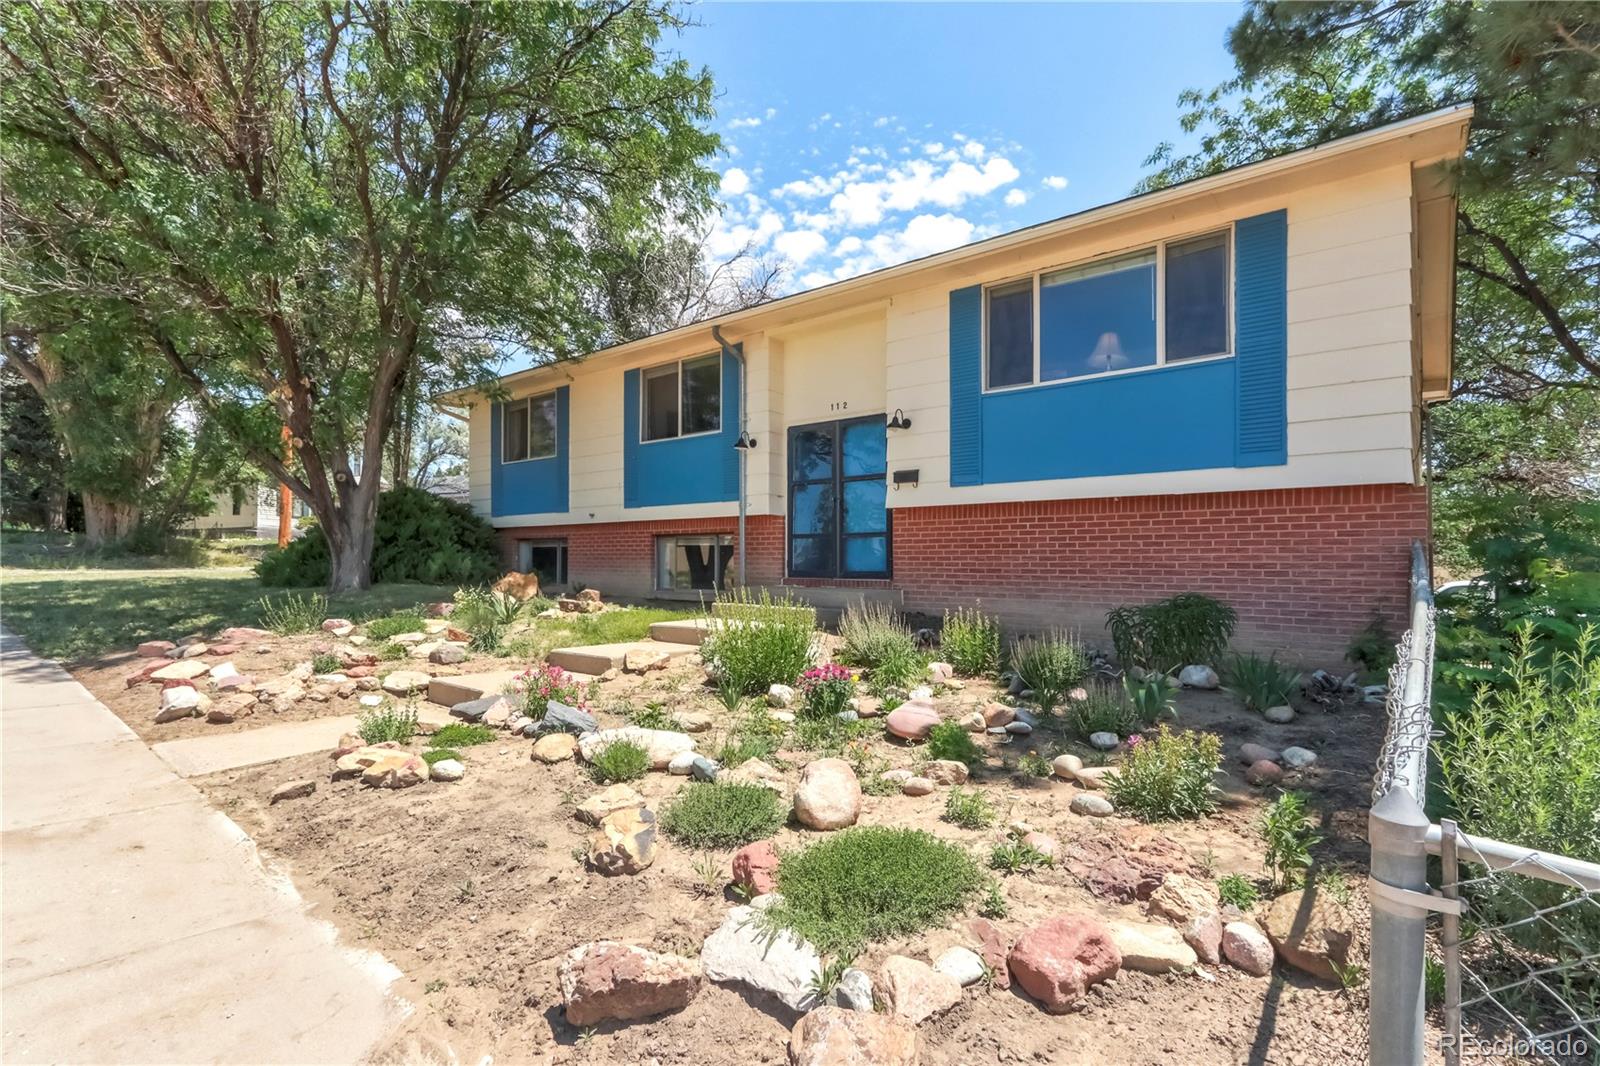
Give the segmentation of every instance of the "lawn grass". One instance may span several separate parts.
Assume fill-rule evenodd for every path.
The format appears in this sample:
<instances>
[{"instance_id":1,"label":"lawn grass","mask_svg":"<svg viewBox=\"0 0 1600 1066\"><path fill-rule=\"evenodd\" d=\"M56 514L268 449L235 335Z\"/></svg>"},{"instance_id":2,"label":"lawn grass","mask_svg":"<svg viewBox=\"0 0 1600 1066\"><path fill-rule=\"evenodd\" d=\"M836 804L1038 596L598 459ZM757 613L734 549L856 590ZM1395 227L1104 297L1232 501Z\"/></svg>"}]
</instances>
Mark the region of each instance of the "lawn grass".
<instances>
[{"instance_id":1,"label":"lawn grass","mask_svg":"<svg viewBox=\"0 0 1600 1066\"><path fill-rule=\"evenodd\" d=\"M210 633L231 625L259 625L258 600L267 592L249 571L187 570L22 570L0 569L0 622L23 637L37 654L70 662L130 649L143 640L172 638L196 632ZM329 614L360 619L451 597L454 587L396 583L329 597Z\"/></svg>"},{"instance_id":2,"label":"lawn grass","mask_svg":"<svg viewBox=\"0 0 1600 1066\"><path fill-rule=\"evenodd\" d=\"M6 528L0 534L0 553L5 568L33 570L144 570L224 568L251 568L264 552L275 546L275 540L233 535L221 537L180 536L172 538L165 554L149 555L133 553L120 546L93 548L85 546L83 534L57 533Z\"/></svg>"}]
</instances>

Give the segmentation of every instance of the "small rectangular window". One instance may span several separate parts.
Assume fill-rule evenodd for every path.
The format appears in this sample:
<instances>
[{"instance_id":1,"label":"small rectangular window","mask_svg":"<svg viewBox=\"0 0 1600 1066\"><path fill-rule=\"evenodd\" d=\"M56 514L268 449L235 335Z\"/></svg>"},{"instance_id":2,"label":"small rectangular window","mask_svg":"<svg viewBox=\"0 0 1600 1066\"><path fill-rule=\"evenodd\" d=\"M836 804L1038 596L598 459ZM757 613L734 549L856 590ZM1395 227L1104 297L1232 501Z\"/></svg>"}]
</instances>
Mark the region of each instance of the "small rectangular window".
<instances>
[{"instance_id":1,"label":"small rectangular window","mask_svg":"<svg viewBox=\"0 0 1600 1066\"><path fill-rule=\"evenodd\" d=\"M567 584L567 542L563 539L518 540L518 570L523 573L537 573L541 587L559 586Z\"/></svg>"},{"instance_id":2,"label":"small rectangular window","mask_svg":"<svg viewBox=\"0 0 1600 1066\"><path fill-rule=\"evenodd\" d=\"M502 462L507 463L554 457L557 449L557 410L556 393L552 392L505 404L503 414Z\"/></svg>"},{"instance_id":3,"label":"small rectangular window","mask_svg":"<svg viewBox=\"0 0 1600 1066\"><path fill-rule=\"evenodd\" d=\"M698 535L694 536L660 537L656 538L656 586L658 590L716 590L724 587L727 571L733 556L732 538L726 535Z\"/></svg>"},{"instance_id":4,"label":"small rectangular window","mask_svg":"<svg viewBox=\"0 0 1600 1066\"><path fill-rule=\"evenodd\" d=\"M1228 234L1220 232L1168 245L1165 270L1166 360L1173 361L1223 354L1229 352L1227 299L1228 295Z\"/></svg>"},{"instance_id":5,"label":"small rectangular window","mask_svg":"<svg viewBox=\"0 0 1600 1066\"><path fill-rule=\"evenodd\" d=\"M988 387L995 388L1031 383L1033 379L1033 283L1031 278L1025 281L996 287L988 292Z\"/></svg>"},{"instance_id":6,"label":"small rectangular window","mask_svg":"<svg viewBox=\"0 0 1600 1066\"><path fill-rule=\"evenodd\" d=\"M1156 255L1154 249L1087 266L1050 273L1040 277L1040 381L1050 381L1156 364Z\"/></svg>"},{"instance_id":7,"label":"small rectangular window","mask_svg":"<svg viewBox=\"0 0 1600 1066\"><path fill-rule=\"evenodd\" d=\"M643 371L641 375L641 440L649 442L718 431L721 427L721 354L710 354Z\"/></svg>"}]
</instances>

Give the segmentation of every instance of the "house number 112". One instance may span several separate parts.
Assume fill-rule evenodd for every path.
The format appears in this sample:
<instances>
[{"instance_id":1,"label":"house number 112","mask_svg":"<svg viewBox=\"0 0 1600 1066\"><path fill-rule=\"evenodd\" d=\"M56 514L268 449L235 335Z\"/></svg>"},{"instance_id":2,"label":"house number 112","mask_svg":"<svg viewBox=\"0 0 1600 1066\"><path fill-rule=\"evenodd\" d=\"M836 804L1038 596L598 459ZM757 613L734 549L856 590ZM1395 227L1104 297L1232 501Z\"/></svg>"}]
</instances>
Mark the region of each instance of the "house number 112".
<instances>
[{"instance_id":1,"label":"house number 112","mask_svg":"<svg viewBox=\"0 0 1600 1066\"><path fill-rule=\"evenodd\" d=\"M838 401L840 402L835 402L830 405L830 410L835 411L840 411L848 409L848 401Z\"/></svg>"}]
</instances>

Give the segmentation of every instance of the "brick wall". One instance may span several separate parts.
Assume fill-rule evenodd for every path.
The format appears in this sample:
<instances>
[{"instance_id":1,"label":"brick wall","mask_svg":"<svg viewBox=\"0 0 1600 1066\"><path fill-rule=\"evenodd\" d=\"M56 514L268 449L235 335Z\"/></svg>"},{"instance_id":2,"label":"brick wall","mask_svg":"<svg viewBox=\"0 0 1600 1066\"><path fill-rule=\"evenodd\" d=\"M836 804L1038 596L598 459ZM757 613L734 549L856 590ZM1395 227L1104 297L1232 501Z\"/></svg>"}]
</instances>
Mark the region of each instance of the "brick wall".
<instances>
[{"instance_id":1,"label":"brick wall","mask_svg":"<svg viewBox=\"0 0 1600 1066\"><path fill-rule=\"evenodd\" d=\"M1233 605L1239 614L1236 644L1284 653L1307 663L1338 663L1351 636L1379 610L1397 635L1405 626L1411 541L1428 538L1429 516L1425 489L1409 485L1362 486L898 509L894 513L895 584L903 590L907 610L937 613L946 607L980 601L1011 629L1063 625L1109 647L1103 626L1105 611L1118 604L1146 602L1182 591L1206 592Z\"/></svg>"},{"instance_id":2,"label":"brick wall","mask_svg":"<svg viewBox=\"0 0 1600 1066\"><path fill-rule=\"evenodd\" d=\"M1012 631L1056 627L1076 629L1092 642L1110 647L1103 628L1105 611L1117 604L1146 602L1182 591L1199 591L1230 602L1241 616L1235 642L1311 664L1337 664L1350 637L1379 610L1397 635L1405 627L1410 542L1428 537L1429 519L1425 489L1409 485L1364 486L895 509L893 520L894 587L902 592L906 609L938 615L947 607L980 602ZM566 537L569 577L618 596L643 597L652 594L653 540L658 534L736 533L735 518L523 527L499 530L507 567L515 563L515 543L519 538ZM776 515L748 517L750 584L783 583L785 521ZM882 588L883 582L853 582L858 589Z\"/></svg>"}]
</instances>

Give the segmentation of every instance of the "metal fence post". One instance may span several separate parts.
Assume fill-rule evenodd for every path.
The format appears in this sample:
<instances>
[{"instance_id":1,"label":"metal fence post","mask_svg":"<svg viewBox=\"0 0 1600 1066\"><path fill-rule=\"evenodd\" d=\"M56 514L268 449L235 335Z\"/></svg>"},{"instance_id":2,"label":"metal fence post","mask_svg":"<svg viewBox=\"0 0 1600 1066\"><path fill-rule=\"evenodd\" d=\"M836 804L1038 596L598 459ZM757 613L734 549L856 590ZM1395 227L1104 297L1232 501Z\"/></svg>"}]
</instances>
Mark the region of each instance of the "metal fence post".
<instances>
[{"instance_id":1,"label":"metal fence post","mask_svg":"<svg viewBox=\"0 0 1600 1066\"><path fill-rule=\"evenodd\" d=\"M1444 1055L1446 1066L1459 1066L1461 1058L1461 988L1460 915L1446 909L1441 915L1440 943L1443 956L1445 977L1444 1008ZM1441 896L1449 901L1458 899L1460 870L1457 852L1457 825L1452 820L1442 819L1441 826Z\"/></svg>"},{"instance_id":2,"label":"metal fence post","mask_svg":"<svg viewBox=\"0 0 1600 1066\"><path fill-rule=\"evenodd\" d=\"M1371 923L1369 1061L1374 1066L1421 1066L1424 1060L1424 969L1427 910L1373 894L1371 901ZM1428 892L1426 838L1431 823L1407 787L1391 787L1369 811L1370 871L1373 879L1391 887L1423 893Z\"/></svg>"}]
</instances>

